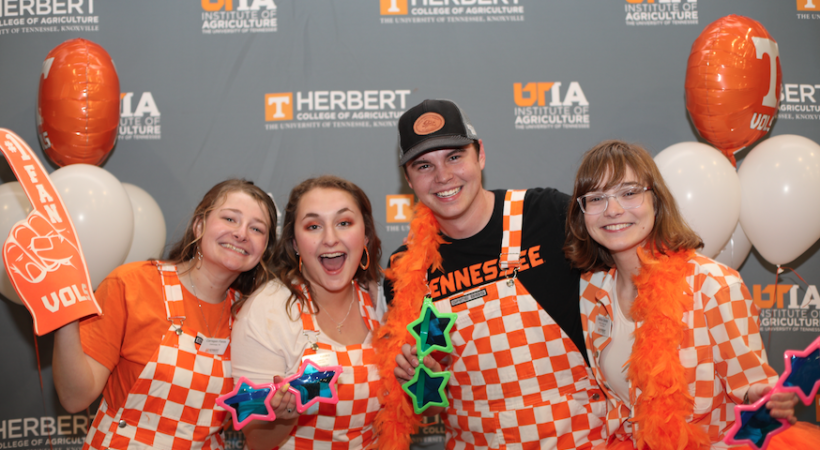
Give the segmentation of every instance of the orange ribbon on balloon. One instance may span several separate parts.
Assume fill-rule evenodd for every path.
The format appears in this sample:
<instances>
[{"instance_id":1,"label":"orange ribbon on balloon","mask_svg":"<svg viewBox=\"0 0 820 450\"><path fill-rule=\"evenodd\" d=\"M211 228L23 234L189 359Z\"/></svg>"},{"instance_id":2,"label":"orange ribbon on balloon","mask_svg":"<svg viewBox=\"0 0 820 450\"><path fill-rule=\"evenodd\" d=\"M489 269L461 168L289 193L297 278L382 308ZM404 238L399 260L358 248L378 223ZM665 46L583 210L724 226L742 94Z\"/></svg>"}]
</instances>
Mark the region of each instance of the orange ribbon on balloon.
<instances>
[{"instance_id":1,"label":"orange ribbon on balloon","mask_svg":"<svg viewBox=\"0 0 820 450\"><path fill-rule=\"evenodd\" d=\"M735 152L755 142L769 132L779 106L782 76L777 43L760 23L749 18L736 15L728 15L707 26L693 44L687 64L685 87L686 95L686 107L700 135L718 149L736 166Z\"/></svg>"}]
</instances>

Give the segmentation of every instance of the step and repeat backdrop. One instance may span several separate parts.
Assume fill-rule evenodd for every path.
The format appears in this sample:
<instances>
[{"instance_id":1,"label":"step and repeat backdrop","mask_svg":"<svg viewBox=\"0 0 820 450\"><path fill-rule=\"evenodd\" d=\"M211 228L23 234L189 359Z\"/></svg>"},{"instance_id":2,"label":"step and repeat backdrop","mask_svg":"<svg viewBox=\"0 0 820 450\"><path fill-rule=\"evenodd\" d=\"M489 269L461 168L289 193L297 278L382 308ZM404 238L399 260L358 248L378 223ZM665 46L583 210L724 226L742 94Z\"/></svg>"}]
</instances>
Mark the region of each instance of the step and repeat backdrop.
<instances>
[{"instance_id":1,"label":"step and repeat backdrop","mask_svg":"<svg viewBox=\"0 0 820 450\"><path fill-rule=\"evenodd\" d=\"M820 143L820 0L370 0L212 0L115 2L110 0L0 0L0 126L16 132L33 147L51 173L61 167L45 153L50 141L38 133L38 88L48 53L66 41L81 37L104 48L113 60L119 82L118 140L100 166L123 184L143 193L143 203L159 205L150 222L165 221L165 229L148 228L161 253L181 236L186 220L205 191L222 178L245 177L272 194L282 208L292 187L307 177L331 173L360 184L372 201L385 255L391 253L406 235L414 198L397 163L396 122L403 111L427 98L452 98L467 112L486 148L485 187L489 189L549 186L569 193L582 152L604 139L620 139L640 143L655 155L678 143L690 149L710 143L699 134L700 121L687 112L687 62L697 37L712 23L733 13L758 21L772 41L758 49L758 58L772 68L761 75L740 74L738 83L765 83L771 114L749 114L741 128L758 129L762 137L736 152L741 194L773 180L818 176L820 154L812 151L788 174L742 169L759 148L806 144L795 135ZM772 366L782 372L784 350L804 348L820 334L820 227L817 183L797 185L797 200L771 188L755 195L755 208L770 212L746 223L758 225L755 237L736 230L740 205L718 205L715 213L689 206L692 222L706 220L702 235L727 226L731 229L712 249L740 271L761 311L762 334ZM67 414L56 399L51 373L52 340L48 335L35 338L30 315L9 293L7 284L0 294L0 448L80 448L90 418L85 414ZM130 217L97 222L93 239L81 242L87 254L111 255L117 242L130 242ZM434 419L413 439L417 448L443 448L442 426ZM4 160L0 164L0 208L13 204L3 186L16 179ZM706 180L675 180L677 184L711 198ZM799 419L820 423L820 401L809 407L799 406ZM241 438L234 432L228 447L241 448ZM12 214L0 209L0 227L12 227L2 221Z\"/></svg>"}]
</instances>

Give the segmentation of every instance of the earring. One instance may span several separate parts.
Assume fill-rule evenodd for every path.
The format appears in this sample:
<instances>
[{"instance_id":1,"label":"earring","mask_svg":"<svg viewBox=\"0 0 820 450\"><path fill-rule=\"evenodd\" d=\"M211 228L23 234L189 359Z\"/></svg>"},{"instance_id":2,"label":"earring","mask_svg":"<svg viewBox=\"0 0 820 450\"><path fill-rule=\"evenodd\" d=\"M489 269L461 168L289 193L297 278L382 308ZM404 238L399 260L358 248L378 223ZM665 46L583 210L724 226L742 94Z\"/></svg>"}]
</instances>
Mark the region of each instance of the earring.
<instances>
[{"instance_id":1,"label":"earring","mask_svg":"<svg viewBox=\"0 0 820 450\"><path fill-rule=\"evenodd\" d=\"M197 259L197 262L195 267L198 271L201 267L203 262L203 256L201 252L199 247L197 247L196 255Z\"/></svg>"},{"instance_id":2,"label":"earring","mask_svg":"<svg viewBox=\"0 0 820 450\"><path fill-rule=\"evenodd\" d=\"M366 258L367 263L363 265L360 261L360 267L362 270L366 270L369 268L370 262L370 258L369 253L367 247L364 247L364 251Z\"/></svg>"},{"instance_id":3,"label":"earring","mask_svg":"<svg viewBox=\"0 0 820 450\"><path fill-rule=\"evenodd\" d=\"M302 259L300 255L299 257L299 271L301 274L302 270Z\"/></svg>"}]
</instances>

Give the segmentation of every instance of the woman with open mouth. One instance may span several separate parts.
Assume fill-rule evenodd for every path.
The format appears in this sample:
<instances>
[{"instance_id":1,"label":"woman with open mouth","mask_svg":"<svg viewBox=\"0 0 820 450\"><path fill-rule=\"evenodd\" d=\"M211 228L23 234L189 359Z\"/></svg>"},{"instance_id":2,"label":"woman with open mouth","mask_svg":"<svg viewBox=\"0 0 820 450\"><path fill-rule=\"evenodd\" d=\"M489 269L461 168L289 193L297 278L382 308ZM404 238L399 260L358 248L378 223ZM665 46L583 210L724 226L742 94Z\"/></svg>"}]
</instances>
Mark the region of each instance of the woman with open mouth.
<instances>
[{"instance_id":1,"label":"woman with open mouth","mask_svg":"<svg viewBox=\"0 0 820 450\"><path fill-rule=\"evenodd\" d=\"M272 281L251 297L239 312L232 334L234 378L243 376L255 383L277 382L297 372L304 361L311 360L318 366L342 365L343 369L336 386L339 400L337 404L318 403L301 414L297 411L296 398L283 387L277 390L270 402L277 418L270 422L255 420L242 428L249 448L341 448L358 449L367 448L373 439L372 421L379 408L377 394L380 380L371 341L386 308L377 285L380 275L381 244L375 230L370 202L362 190L353 183L334 176L323 176L306 180L292 189L286 209L281 238L275 250L277 280Z\"/></svg>"}]
</instances>

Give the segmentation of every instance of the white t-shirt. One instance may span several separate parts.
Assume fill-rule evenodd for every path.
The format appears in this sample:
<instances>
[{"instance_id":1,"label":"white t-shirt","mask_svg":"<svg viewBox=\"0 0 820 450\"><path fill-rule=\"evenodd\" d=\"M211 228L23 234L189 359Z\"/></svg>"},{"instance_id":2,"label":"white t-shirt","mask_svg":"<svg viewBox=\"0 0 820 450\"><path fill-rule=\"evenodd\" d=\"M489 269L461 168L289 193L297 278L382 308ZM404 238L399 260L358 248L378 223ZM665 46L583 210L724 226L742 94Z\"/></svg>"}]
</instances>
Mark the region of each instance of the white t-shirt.
<instances>
[{"instance_id":1,"label":"white t-shirt","mask_svg":"<svg viewBox=\"0 0 820 450\"><path fill-rule=\"evenodd\" d=\"M627 368L626 363L631 355L634 342L634 333L636 326L634 321L627 319L618 302L617 293L617 272L610 295L613 314L613 321L611 333L611 341L601 352L599 360L599 367L605 379L611 388L627 406L631 408L629 389L629 383L627 379Z\"/></svg>"},{"instance_id":2,"label":"white t-shirt","mask_svg":"<svg viewBox=\"0 0 820 450\"><path fill-rule=\"evenodd\" d=\"M295 374L299 368L304 351L315 341L335 346L343 346L330 338L326 333L305 331L296 303L291 307L290 316L286 311L286 304L291 292L278 280L273 280L250 296L241 308L233 325L231 337L231 353L232 373L235 381L243 376L256 384L272 383L274 374L284 377ZM375 304L377 319L381 320L387 308L381 289L376 289ZM368 333L364 343L372 342L372 333Z\"/></svg>"}]
</instances>

